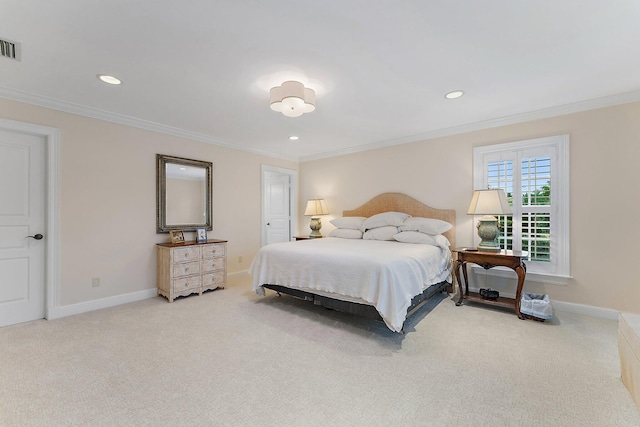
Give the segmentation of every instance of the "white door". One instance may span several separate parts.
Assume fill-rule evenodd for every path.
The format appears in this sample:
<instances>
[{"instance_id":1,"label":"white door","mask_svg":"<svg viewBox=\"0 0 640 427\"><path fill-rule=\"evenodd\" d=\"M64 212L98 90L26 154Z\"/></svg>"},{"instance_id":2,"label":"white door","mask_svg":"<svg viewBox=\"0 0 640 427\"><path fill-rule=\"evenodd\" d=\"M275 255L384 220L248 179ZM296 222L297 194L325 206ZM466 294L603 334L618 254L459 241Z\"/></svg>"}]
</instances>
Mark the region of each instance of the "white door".
<instances>
[{"instance_id":1,"label":"white door","mask_svg":"<svg viewBox=\"0 0 640 427\"><path fill-rule=\"evenodd\" d=\"M268 173L266 177L265 182L265 210L266 232L266 244L281 242L285 242L291 240L290 225L290 179L289 175L277 174Z\"/></svg>"},{"instance_id":2,"label":"white door","mask_svg":"<svg viewBox=\"0 0 640 427\"><path fill-rule=\"evenodd\" d=\"M0 129L0 326L4 326L44 318L45 316L45 174L45 137L22 132Z\"/></svg>"}]
</instances>

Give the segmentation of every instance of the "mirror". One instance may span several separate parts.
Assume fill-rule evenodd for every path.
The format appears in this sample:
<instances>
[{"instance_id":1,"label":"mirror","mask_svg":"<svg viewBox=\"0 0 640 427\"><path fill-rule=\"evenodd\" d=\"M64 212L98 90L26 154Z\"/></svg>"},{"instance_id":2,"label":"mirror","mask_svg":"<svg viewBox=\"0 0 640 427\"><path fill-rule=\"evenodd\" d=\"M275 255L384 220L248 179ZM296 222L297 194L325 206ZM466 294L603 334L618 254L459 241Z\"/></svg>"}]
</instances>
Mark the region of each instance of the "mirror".
<instances>
[{"instance_id":1,"label":"mirror","mask_svg":"<svg viewBox=\"0 0 640 427\"><path fill-rule=\"evenodd\" d=\"M156 154L157 207L157 232L161 233L178 229L186 231L192 231L199 227L204 227L208 230L212 230L212 181L213 163L165 155Z\"/></svg>"}]
</instances>

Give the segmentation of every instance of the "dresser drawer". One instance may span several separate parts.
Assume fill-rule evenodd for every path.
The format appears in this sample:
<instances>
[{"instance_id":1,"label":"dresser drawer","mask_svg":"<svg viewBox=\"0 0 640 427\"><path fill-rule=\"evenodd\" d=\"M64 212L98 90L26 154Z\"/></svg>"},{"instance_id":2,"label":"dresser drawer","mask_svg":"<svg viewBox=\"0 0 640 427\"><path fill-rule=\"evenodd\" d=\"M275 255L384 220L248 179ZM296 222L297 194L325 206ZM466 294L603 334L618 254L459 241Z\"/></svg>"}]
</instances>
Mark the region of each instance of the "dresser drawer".
<instances>
[{"instance_id":1,"label":"dresser drawer","mask_svg":"<svg viewBox=\"0 0 640 427\"><path fill-rule=\"evenodd\" d=\"M179 262L198 261L200 254L200 248L195 246L190 247L178 248L173 249L173 262Z\"/></svg>"},{"instance_id":2,"label":"dresser drawer","mask_svg":"<svg viewBox=\"0 0 640 427\"><path fill-rule=\"evenodd\" d=\"M173 284L173 289L174 293L179 293L183 291L189 290L193 290L193 291L198 293L201 285L201 276L191 276L187 277L178 279L174 279Z\"/></svg>"},{"instance_id":3,"label":"dresser drawer","mask_svg":"<svg viewBox=\"0 0 640 427\"><path fill-rule=\"evenodd\" d=\"M208 244L210 245L205 245L201 247L202 259L216 257L221 257L225 256L225 244Z\"/></svg>"},{"instance_id":4,"label":"dresser drawer","mask_svg":"<svg viewBox=\"0 0 640 427\"><path fill-rule=\"evenodd\" d=\"M213 273L204 274L202 277L202 289L213 289L217 287L225 287L225 271L217 271Z\"/></svg>"},{"instance_id":5,"label":"dresser drawer","mask_svg":"<svg viewBox=\"0 0 640 427\"><path fill-rule=\"evenodd\" d=\"M202 273L212 272L216 270L225 270L225 258L211 258L202 260Z\"/></svg>"},{"instance_id":6,"label":"dresser drawer","mask_svg":"<svg viewBox=\"0 0 640 427\"><path fill-rule=\"evenodd\" d=\"M174 278L192 275L199 274L200 272L199 265L199 261L183 263L176 263L172 264L172 270Z\"/></svg>"}]
</instances>

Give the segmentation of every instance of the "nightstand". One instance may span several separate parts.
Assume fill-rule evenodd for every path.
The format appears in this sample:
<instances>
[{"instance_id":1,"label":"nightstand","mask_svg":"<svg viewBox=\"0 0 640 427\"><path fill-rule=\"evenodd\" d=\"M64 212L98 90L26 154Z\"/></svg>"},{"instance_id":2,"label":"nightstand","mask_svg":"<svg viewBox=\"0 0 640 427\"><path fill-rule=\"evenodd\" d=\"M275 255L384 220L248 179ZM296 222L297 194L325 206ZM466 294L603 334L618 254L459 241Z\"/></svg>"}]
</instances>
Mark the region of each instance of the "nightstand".
<instances>
[{"instance_id":1,"label":"nightstand","mask_svg":"<svg viewBox=\"0 0 640 427\"><path fill-rule=\"evenodd\" d=\"M307 235L308 236L293 236L293 237L296 241L301 240L309 240L313 239L322 238L322 236L320 237L311 237Z\"/></svg>"},{"instance_id":2,"label":"nightstand","mask_svg":"<svg viewBox=\"0 0 640 427\"><path fill-rule=\"evenodd\" d=\"M457 253L453 271L458 285L458 297L457 306L462 305L463 301L466 300L508 308L513 308L520 319L524 319L527 317L520 313L521 298L526 272L526 266L524 261L528 256L527 251L518 251L504 250L497 252L473 251L466 248L458 248L453 251ZM482 298L477 292L469 292L469 284L467 270L467 263L477 264L487 270L491 268L501 266L513 269L517 275L518 279L515 299L502 297L495 300ZM460 274L460 268L462 268L464 283L464 292L462 286Z\"/></svg>"}]
</instances>

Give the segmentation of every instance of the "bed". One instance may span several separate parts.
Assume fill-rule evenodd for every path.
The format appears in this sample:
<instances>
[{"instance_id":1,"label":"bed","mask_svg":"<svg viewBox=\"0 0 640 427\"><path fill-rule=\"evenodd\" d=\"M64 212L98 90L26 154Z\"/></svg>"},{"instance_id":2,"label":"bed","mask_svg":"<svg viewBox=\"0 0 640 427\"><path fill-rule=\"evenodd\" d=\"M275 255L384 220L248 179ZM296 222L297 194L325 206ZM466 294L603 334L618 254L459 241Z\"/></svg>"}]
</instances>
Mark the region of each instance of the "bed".
<instances>
[{"instance_id":1,"label":"bed","mask_svg":"<svg viewBox=\"0 0 640 427\"><path fill-rule=\"evenodd\" d=\"M440 243L434 245L403 243L395 241L348 239L333 237L272 244L259 249L250 267L253 288L258 295L265 295L267 289L311 301L328 308L384 321L388 328L395 332L403 332L404 321L416 311L430 298L451 286L451 273L452 261L450 247L455 247L455 227L441 234L451 246ZM455 211L432 208L406 195L399 193L385 193L375 197L356 209L343 211L343 217L369 217L386 212L402 212L413 217L432 218L444 221L455 226Z\"/></svg>"}]
</instances>

